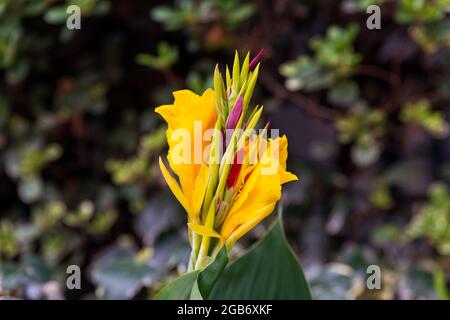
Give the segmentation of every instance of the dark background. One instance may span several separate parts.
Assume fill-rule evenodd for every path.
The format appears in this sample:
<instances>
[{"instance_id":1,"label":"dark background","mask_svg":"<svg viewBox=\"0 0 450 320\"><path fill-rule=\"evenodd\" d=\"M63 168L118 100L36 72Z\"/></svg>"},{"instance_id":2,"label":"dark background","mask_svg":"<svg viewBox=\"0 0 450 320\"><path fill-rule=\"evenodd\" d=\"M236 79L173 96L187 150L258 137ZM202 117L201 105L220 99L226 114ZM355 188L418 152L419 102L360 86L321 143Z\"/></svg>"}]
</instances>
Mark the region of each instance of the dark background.
<instances>
[{"instance_id":1,"label":"dark background","mask_svg":"<svg viewBox=\"0 0 450 320\"><path fill-rule=\"evenodd\" d=\"M57 298L102 298L137 299L151 298L168 279L183 271L189 251L186 234L185 215L161 178L156 161L160 154L165 154L165 126L153 108L172 102L171 91L188 88L199 94L211 85L215 63L231 65L235 49L243 59L248 50L253 54L265 47L262 68L252 103L265 105L265 118L289 137L289 167L301 180L286 186L283 200L286 233L305 270L315 298L350 299L366 298L385 299L449 298L450 260L450 190L450 144L447 121L450 101L450 25L448 1L397 0L293 1L181 0L176 2L124 0L33 1L7 0L0 3L0 239L0 295L34 299ZM382 268L383 290L365 291L366 267L374 263ZM83 275L81 290L65 290L66 266L79 264ZM67 7L71 4L81 6L81 30L66 29ZM381 7L381 30L368 30L366 8L373 3ZM237 245L236 255L264 233L267 223L263 223Z\"/></svg>"}]
</instances>

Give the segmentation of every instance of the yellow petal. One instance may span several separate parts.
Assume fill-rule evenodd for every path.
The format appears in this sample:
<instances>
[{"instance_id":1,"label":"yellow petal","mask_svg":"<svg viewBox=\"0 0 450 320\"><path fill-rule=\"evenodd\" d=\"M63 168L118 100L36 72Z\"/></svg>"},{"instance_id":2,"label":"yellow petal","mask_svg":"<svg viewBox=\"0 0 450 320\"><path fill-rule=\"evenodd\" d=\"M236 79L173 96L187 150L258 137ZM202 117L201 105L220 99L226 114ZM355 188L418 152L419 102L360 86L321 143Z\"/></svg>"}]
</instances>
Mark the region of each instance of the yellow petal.
<instances>
[{"instance_id":1,"label":"yellow petal","mask_svg":"<svg viewBox=\"0 0 450 320\"><path fill-rule=\"evenodd\" d=\"M254 188L257 182L258 176L260 175L260 171L261 167L260 165L249 168L247 168L247 171L243 173L246 177L244 183L240 188L240 189L239 193L234 202L232 207L234 211L235 210L239 209L246 202L248 195Z\"/></svg>"},{"instance_id":2,"label":"yellow petal","mask_svg":"<svg viewBox=\"0 0 450 320\"><path fill-rule=\"evenodd\" d=\"M237 227L226 241L227 249L231 250L236 241L238 240L248 232L252 229L266 217L272 213L277 202L272 202L258 209L258 211L249 219Z\"/></svg>"},{"instance_id":3,"label":"yellow petal","mask_svg":"<svg viewBox=\"0 0 450 320\"><path fill-rule=\"evenodd\" d=\"M257 143L259 149L258 154L260 155L257 165L249 165L241 172L242 184L240 187L239 192L222 226L221 233L225 239L231 238L230 243L233 243L271 213L280 197L281 197L281 185L289 181L297 180L297 176L285 170L287 157L287 139L285 136L274 139L267 140L260 136L255 139L246 145L249 147ZM245 153L251 153L252 148L247 148Z\"/></svg>"},{"instance_id":4,"label":"yellow petal","mask_svg":"<svg viewBox=\"0 0 450 320\"><path fill-rule=\"evenodd\" d=\"M202 137L205 131L214 127L217 118L214 99L214 90L208 89L200 96L188 90L182 90L174 92L174 104L160 106L154 110L161 115L168 124L167 139L169 147L168 156L169 164L173 172L178 176L180 183L182 192L187 200L187 204L193 209L193 205L197 202L196 198L201 196L201 191L194 191L196 187L195 184L201 169L203 153L207 143L203 141ZM180 150L189 150L186 161L175 161L174 151L177 147ZM191 141L185 141L185 139L177 139L171 135L187 132ZM201 130L194 130L195 126L201 124ZM180 149L180 142L182 145ZM194 153L197 154L195 158Z\"/></svg>"},{"instance_id":5,"label":"yellow petal","mask_svg":"<svg viewBox=\"0 0 450 320\"><path fill-rule=\"evenodd\" d=\"M159 158L159 163L160 169L169 187L177 199L187 212L190 217L190 219L192 215L186 199L178 183L175 178L172 177L172 176L165 166L161 158Z\"/></svg>"},{"instance_id":6,"label":"yellow petal","mask_svg":"<svg viewBox=\"0 0 450 320\"><path fill-rule=\"evenodd\" d=\"M279 171L281 179L281 184L283 184L292 181L298 180L298 178L296 175L286 171L286 163L288 155L287 146L288 148L288 141L285 135L284 135L280 138L275 139L275 140L279 139L279 159L280 167Z\"/></svg>"},{"instance_id":7,"label":"yellow petal","mask_svg":"<svg viewBox=\"0 0 450 320\"><path fill-rule=\"evenodd\" d=\"M188 225L189 229L198 234L204 236L212 237L222 239L222 236L214 230L211 228L207 227L203 225L192 223L188 223Z\"/></svg>"},{"instance_id":8,"label":"yellow petal","mask_svg":"<svg viewBox=\"0 0 450 320\"><path fill-rule=\"evenodd\" d=\"M173 92L174 100L174 105L177 105L188 110L192 108L195 104L199 102L199 98L201 98L202 97L189 90L185 89L184 90L180 90ZM212 89L207 89L204 94L209 94L209 91L212 91Z\"/></svg>"},{"instance_id":9,"label":"yellow petal","mask_svg":"<svg viewBox=\"0 0 450 320\"><path fill-rule=\"evenodd\" d=\"M192 209L193 207L193 212L194 216L198 216L204 199L208 181L208 166L205 164L203 164L197 177L194 185L194 189L193 202L191 205Z\"/></svg>"},{"instance_id":10,"label":"yellow petal","mask_svg":"<svg viewBox=\"0 0 450 320\"><path fill-rule=\"evenodd\" d=\"M298 177L294 174L283 169L282 169L280 173L281 183L282 184L292 181L297 181L298 179Z\"/></svg>"},{"instance_id":11,"label":"yellow petal","mask_svg":"<svg viewBox=\"0 0 450 320\"><path fill-rule=\"evenodd\" d=\"M175 109L174 111L173 105L163 105L156 108L155 107L155 112L161 115L166 122L168 123L169 127L170 127L174 120L176 116Z\"/></svg>"},{"instance_id":12,"label":"yellow petal","mask_svg":"<svg viewBox=\"0 0 450 320\"><path fill-rule=\"evenodd\" d=\"M245 199L237 206L233 204L222 226L221 235L226 239L231 237L238 238L244 234L240 234L234 235L234 233L244 230L248 231L247 227L257 224L271 213L276 203L281 198L281 188L280 177L278 174L272 175L261 175L260 166L260 164L251 174L246 184L243 188L248 188ZM240 193L236 201L241 195ZM242 226L243 229L238 229Z\"/></svg>"},{"instance_id":13,"label":"yellow petal","mask_svg":"<svg viewBox=\"0 0 450 320\"><path fill-rule=\"evenodd\" d=\"M287 150L288 143L287 139L285 135L284 135L273 140L269 138L269 143L267 143L266 149L262 157L262 161L266 169L274 168L278 167L278 173L281 178L281 185L290 181L298 180L297 176L287 171L286 170L286 162L288 153Z\"/></svg>"},{"instance_id":14,"label":"yellow petal","mask_svg":"<svg viewBox=\"0 0 450 320\"><path fill-rule=\"evenodd\" d=\"M281 138L279 137L274 140L279 140L279 161L283 168L286 168L286 163L288 155L287 149L288 145L288 141L286 136L284 134Z\"/></svg>"}]
</instances>

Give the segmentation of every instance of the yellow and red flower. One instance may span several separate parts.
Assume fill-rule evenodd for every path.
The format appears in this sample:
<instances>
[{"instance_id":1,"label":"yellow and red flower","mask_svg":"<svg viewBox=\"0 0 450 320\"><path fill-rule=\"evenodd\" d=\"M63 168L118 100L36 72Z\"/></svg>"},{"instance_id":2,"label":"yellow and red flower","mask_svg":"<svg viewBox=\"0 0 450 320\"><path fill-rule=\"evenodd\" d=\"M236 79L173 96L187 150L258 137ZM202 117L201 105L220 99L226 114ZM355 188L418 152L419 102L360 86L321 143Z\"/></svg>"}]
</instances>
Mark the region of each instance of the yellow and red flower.
<instances>
[{"instance_id":1,"label":"yellow and red flower","mask_svg":"<svg viewBox=\"0 0 450 320\"><path fill-rule=\"evenodd\" d=\"M163 175L172 192L187 212L192 250L190 265L191 270L202 268L224 243L230 250L235 242L271 213L281 196L281 188L284 183L298 179L295 175L286 171L287 149L288 142L285 136L269 139L265 137L265 130L260 134L252 134L263 109L256 107L247 117L246 112L254 87L259 69L254 59L250 64L248 54L241 67L236 54L232 75L226 67L226 85L217 67L215 73L215 89L208 89L200 96L188 90L174 91L174 104L157 107L155 111L160 114L167 123L168 161L175 178L160 159L160 167ZM208 130L215 130L210 144L202 138ZM231 141L223 142L224 131L231 131ZM211 239L215 239L216 249L210 249ZM200 130L196 127L197 123L201 123ZM242 126L245 118L246 126Z\"/></svg>"}]
</instances>

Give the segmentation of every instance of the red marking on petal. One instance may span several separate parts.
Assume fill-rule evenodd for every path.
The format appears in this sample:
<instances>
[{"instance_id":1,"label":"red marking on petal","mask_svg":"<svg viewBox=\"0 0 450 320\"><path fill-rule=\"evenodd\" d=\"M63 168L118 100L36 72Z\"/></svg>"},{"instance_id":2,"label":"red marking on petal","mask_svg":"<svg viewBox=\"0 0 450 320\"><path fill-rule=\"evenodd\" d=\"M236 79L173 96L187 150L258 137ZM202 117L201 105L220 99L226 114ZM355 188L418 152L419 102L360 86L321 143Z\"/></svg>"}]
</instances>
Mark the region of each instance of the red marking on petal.
<instances>
[{"instance_id":1,"label":"red marking on petal","mask_svg":"<svg viewBox=\"0 0 450 320\"><path fill-rule=\"evenodd\" d=\"M227 187L228 189L234 186L234 184L235 184L241 168L242 164L240 164L234 163L231 168L229 175L227 179Z\"/></svg>"}]
</instances>

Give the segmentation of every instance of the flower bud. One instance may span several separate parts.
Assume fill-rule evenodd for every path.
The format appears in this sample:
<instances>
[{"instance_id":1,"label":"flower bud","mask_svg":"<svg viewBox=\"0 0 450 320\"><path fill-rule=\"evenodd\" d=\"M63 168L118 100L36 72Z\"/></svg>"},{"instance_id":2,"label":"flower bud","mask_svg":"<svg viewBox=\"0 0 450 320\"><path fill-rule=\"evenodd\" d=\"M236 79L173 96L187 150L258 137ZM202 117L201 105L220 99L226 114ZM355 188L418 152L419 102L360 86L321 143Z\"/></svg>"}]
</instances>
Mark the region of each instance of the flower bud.
<instances>
[{"instance_id":1,"label":"flower bud","mask_svg":"<svg viewBox=\"0 0 450 320\"><path fill-rule=\"evenodd\" d=\"M226 125L226 129L235 129L238 122L242 114L243 104L243 97L239 96L236 101L234 106L230 112L228 116L227 122Z\"/></svg>"},{"instance_id":2,"label":"flower bud","mask_svg":"<svg viewBox=\"0 0 450 320\"><path fill-rule=\"evenodd\" d=\"M252 60L249 65L249 71L253 71L253 70L256 66L261 58L263 54L265 49L263 47L258 53Z\"/></svg>"}]
</instances>

